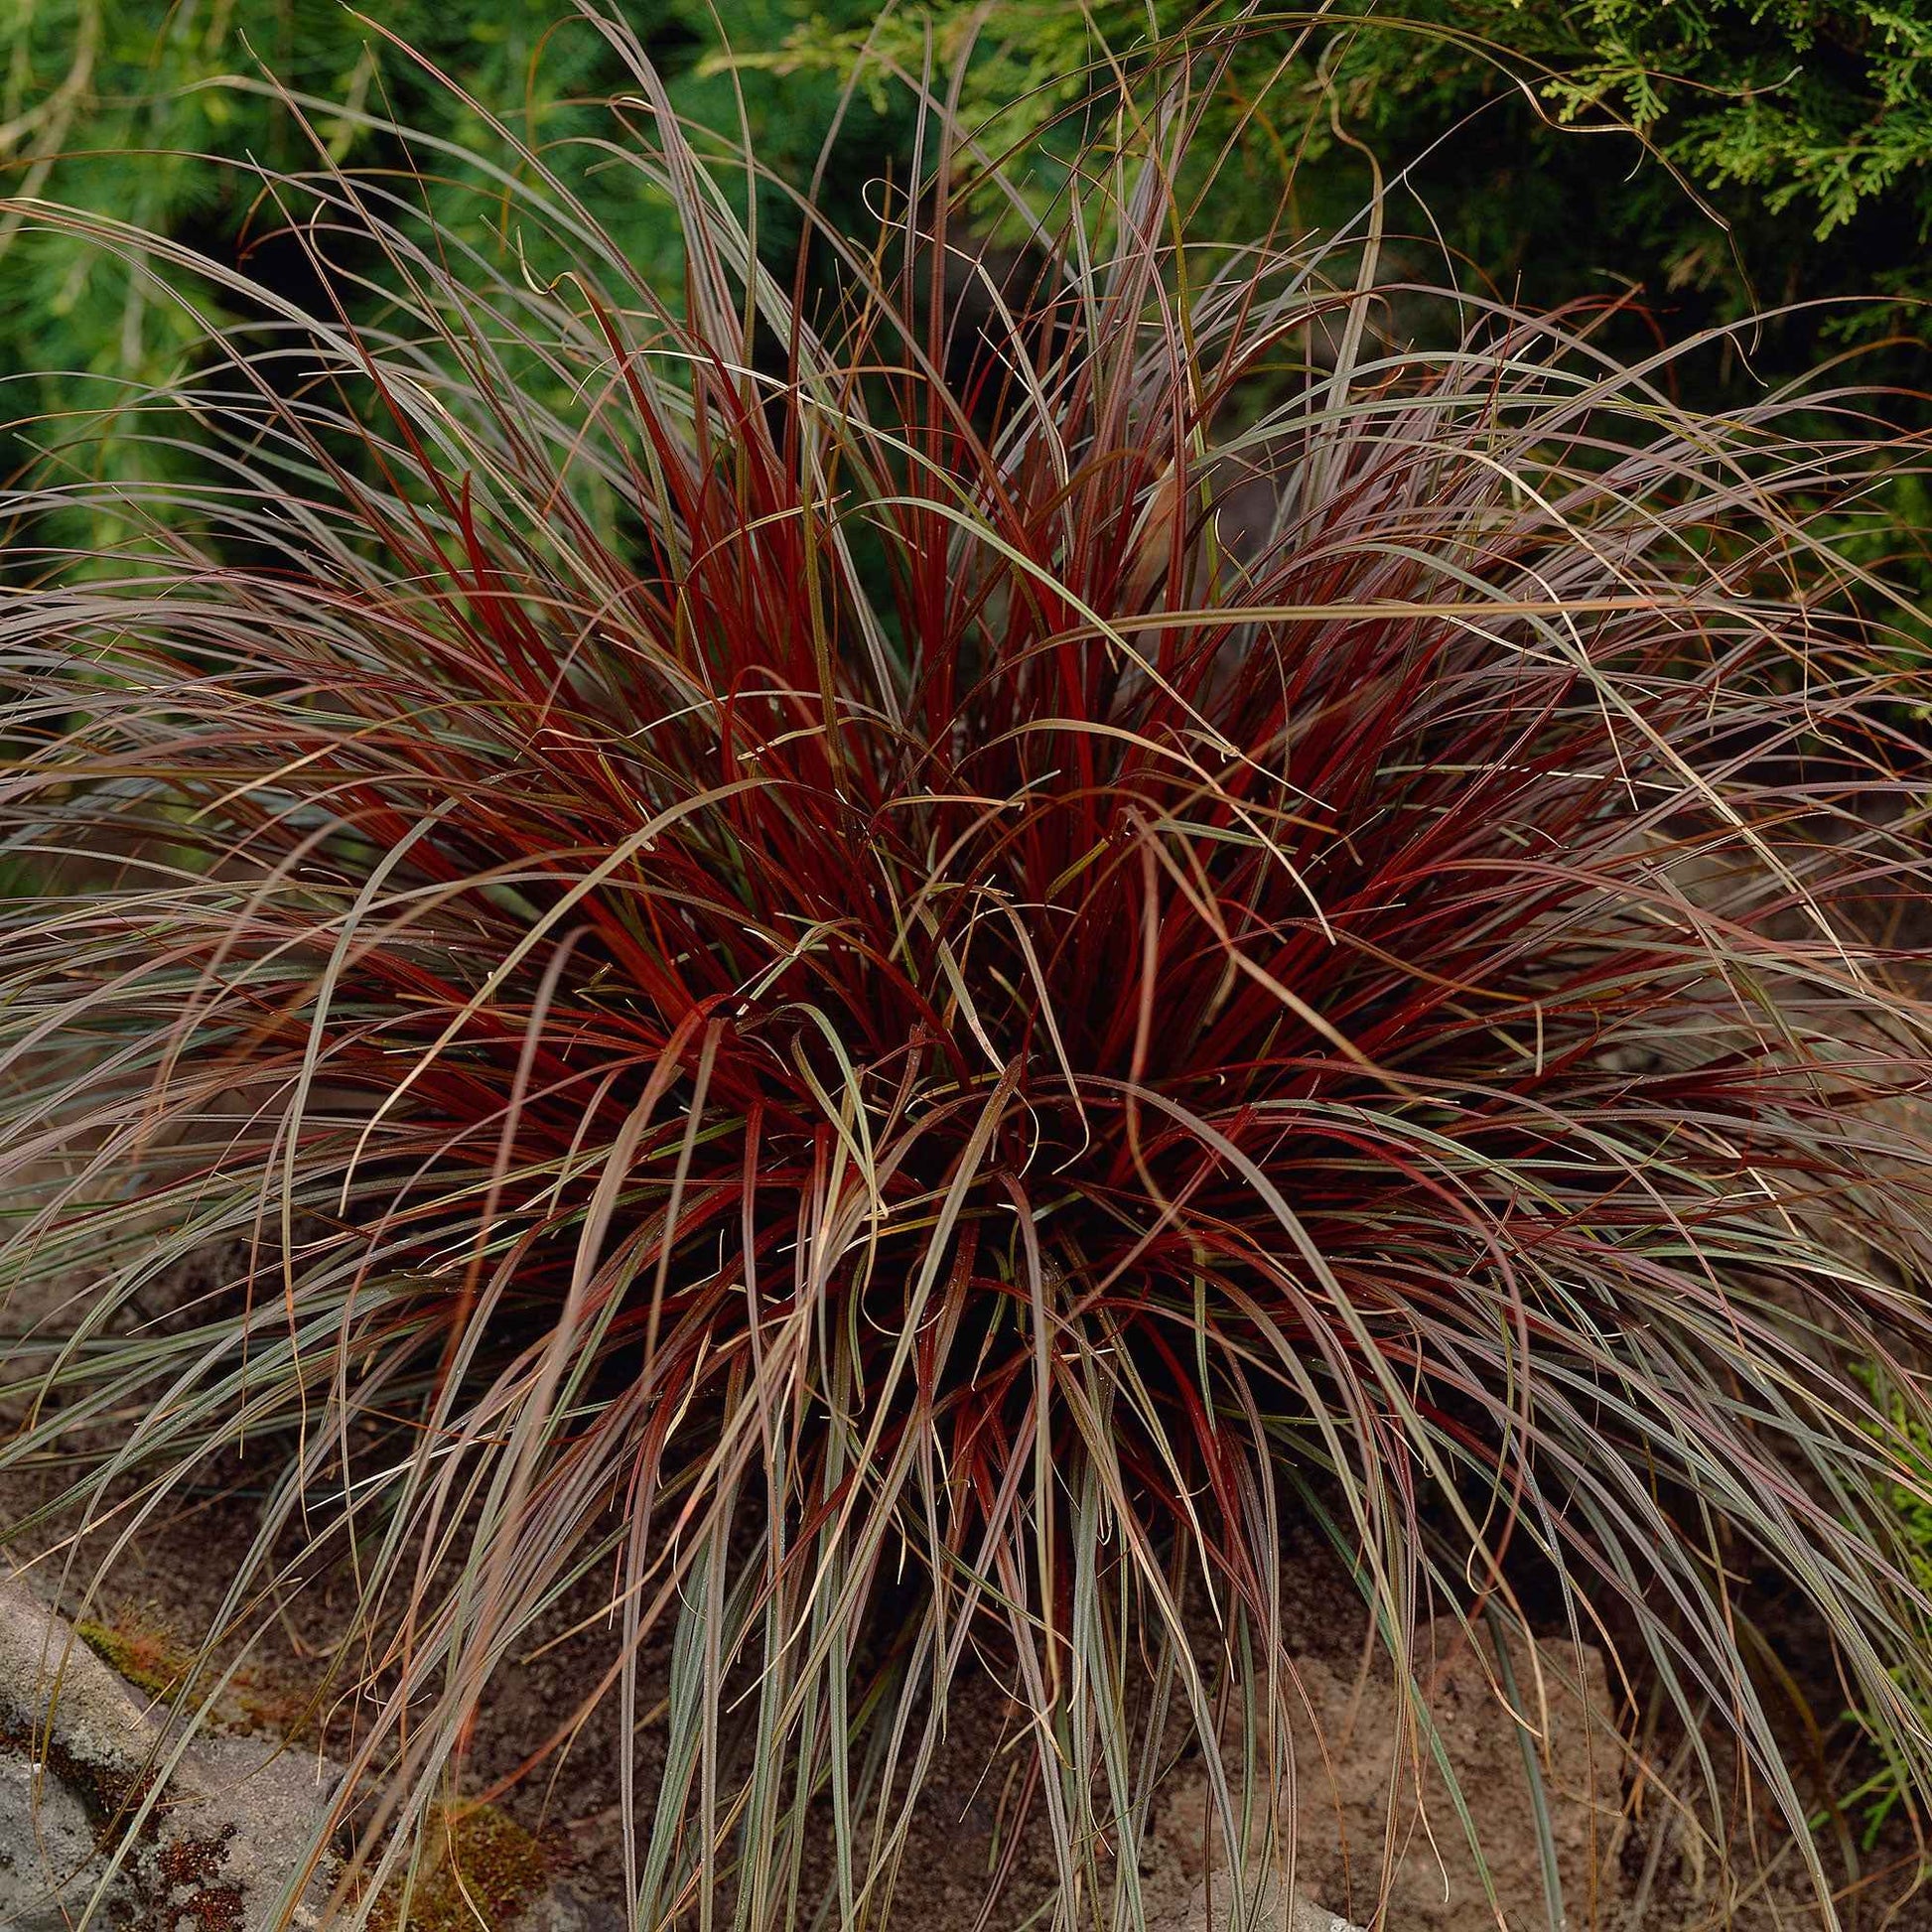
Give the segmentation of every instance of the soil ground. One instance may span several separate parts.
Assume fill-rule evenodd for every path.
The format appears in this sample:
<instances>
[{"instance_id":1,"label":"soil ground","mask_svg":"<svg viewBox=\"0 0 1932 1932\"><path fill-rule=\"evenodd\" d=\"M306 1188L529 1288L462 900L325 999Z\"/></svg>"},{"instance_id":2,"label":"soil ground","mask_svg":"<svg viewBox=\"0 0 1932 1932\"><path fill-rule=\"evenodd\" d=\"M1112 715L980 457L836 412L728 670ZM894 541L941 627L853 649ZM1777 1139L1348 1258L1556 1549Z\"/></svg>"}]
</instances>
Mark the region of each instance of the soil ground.
<instances>
[{"instance_id":1,"label":"soil ground","mask_svg":"<svg viewBox=\"0 0 1932 1932\"><path fill-rule=\"evenodd\" d=\"M1297 1885L1323 1907L1398 1932L1539 1932L1549 1927L1539 1835L1517 1727L1495 1705L1488 1676L1447 1620L1430 1627L1431 1710L1475 1820L1495 1892L1489 1903L1440 1780L1426 1777L1419 1808L1413 1778L1396 1762L1397 1705L1384 1673L1365 1663L1361 1601L1338 1564L1311 1547L1292 1562L1285 1617L1309 1724L1296 1742ZM1538 1648L1552 1683L1544 1773L1569 1932L1799 1932L1823 1924L1798 1844L1765 1809L1738 1808L1728 1870L1709 1841L1709 1808L1698 1800L1687 1751L1665 1739L1649 1745L1655 1771L1640 1776L1617 1740L1636 1726L1612 1705L1600 1659L1548 1640ZM895 1904L890 1932L975 1932L985 1895L1016 1714L997 1686L982 1678L965 1686ZM133 1535L87 1615L151 1658L192 1645L215 1614L229 1572L256 1526L250 1497L204 1497ZM587 1720L566 1755L504 1794L503 1807L541 1840L552 1868L584 1898L616 1909L622 1896L616 1711L610 1700ZM601 1679L610 1655L608 1633L597 1623L503 1673L488 1702L471 1766L483 1783L509 1776ZM344 1581L323 1578L292 1596L266 1624L245 1674L243 1705L257 1724L300 1709L344 1605ZM1873 1850L1849 1863L1827 1831L1819 1838L1849 1926L1932 1932L1932 1893L1914 1888L1920 1856L1901 1818ZM1205 1775L1185 1761L1171 1776L1155 1816L1155 1856L1146 1868L1151 1903L1173 1909L1210 1862ZM992 1928L1023 1928L1050 1895L1052 1868L1042 1844L1024 1845ZM17 1522L50 1492L48 1481L13 1477L0 1484L0 1523ZM536 1650L596 1606L594 1596L561 1605L529 1646ZM74 1609L103 1535L76 1550L64 1601ZM636 1744L647 1789L657 1732L647 1725Z\"/></svg>"}]
</instances>

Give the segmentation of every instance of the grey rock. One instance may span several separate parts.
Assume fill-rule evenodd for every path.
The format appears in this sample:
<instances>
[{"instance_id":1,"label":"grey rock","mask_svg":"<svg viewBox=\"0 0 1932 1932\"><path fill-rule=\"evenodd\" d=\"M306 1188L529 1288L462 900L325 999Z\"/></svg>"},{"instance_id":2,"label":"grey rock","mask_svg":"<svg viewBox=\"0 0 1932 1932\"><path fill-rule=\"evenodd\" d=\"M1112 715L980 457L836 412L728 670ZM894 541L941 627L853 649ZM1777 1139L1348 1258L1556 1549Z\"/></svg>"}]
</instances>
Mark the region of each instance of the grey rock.
<instances>
[{"instance_id":1,"label":"grey rock","mask_svg":"<svg viewBox=\"0 0 1932 1932\"><path fill-rule=\"evenodd\" d=\"M1150 1932L1228 1932L1232 1926L1243 1925L1257 1932L1360 1932L1359 1928L1282 1885L1272 1873L1249 1883L1246 1918L1236 1916L1233 1886L1225 1874L1217 1874L1211 1890L1206 1880L1199 1881L1178 1913L1150 1924Z\"/></svg>"},{"instance_id":2,"label":"grey rock","mask_svg":"<svg viewBox=\"0 0 1932 1932\"><path fill-rule=\"evenodd\" d=\"M1614 1896L1621 1881L1612 1858L1626 1759L1603 1658L1568 1640L1478 1637L1448 1616L1417 1628L1412 1657L1425 1689L1435 1742L1418 1767L1404 1742L1414 1722L1413 1702L1385 1656L1372 1652L1366 1669L1339 1655L1305 1655L1296 1662L1297 1712L1290 1740L1296 1774L1275 1783L1270 1839L1283 1859L1294 1848L1293 1882L1311 1901L1342 1906L1396 1932L1468 1932L1476 1926L1547 1924L1545 1852L1552 1843L1566 1903ZM1159 1903L1149 1918L1166 1932L1218 1932L1226 1879L1215 1877L1215 1919L1207 1919L1199 1882L1229 1861L1205 1762L1177 1765L1155 1798L1142 1864L1144 1887ZM1547 1836L1524 1826L1533 1809L1524 1743L1533 1742L1549 1820ZM1220 1767L1238 1814L1243 1809L1239 1741L1230 1733ZM1257 1867L1265 1799L1257 1790L1252 1806ZM1512 1714L1498 1687L1511 1676L1524 1703ZM1279 1932L1284 1919L1263 1919L1268 1932Z\"/></svg>"},{"instance_id":3,"label":"grey rock","mask_svg":"<svg viewBox=\"0 0 1932 1932\"><path fill-rule=\"evenodd\" d=\"M609 1899L580 1900L576 1900L583 1912L585 1932L630 1932L631 1922L629 1915L622 1906Z\"/></svg>"},{"instance_id":4,"label":"grey rock","mask_svg":"<svg viewBox=\"0 0 1932 1932\"><path fill-rule=\"evenodd\" d=\"M111 1775L140 1775L154 1741L153 1727L128 1686L84 1646L24 1583L0 1581L0 1723L11 1731L44 1732L63 1753Z\"/></svg>"},{"instance_id":5,"label":"grey rock","mask_svg":"<svg viewBox=\"0 0 1932 1932\"><path fill-rule=\"evenodd\" d=\"M96 1850L96 1834L82 1804L67 1786L22 1754L0 1755L0 1921L12 1932L68 1932L105 1882L101 1908L107 1924L122 1922L133 1915L135 1896L132 1883L124 1875L109 1873L109 1860Z\"/></svg>"},{"instance_id":6,"label":"grey rock","mask_svg":"<svg viewBox=\"0 0 1932 1932\"><path fill-rule=\"evenodd\" d=\"M207 1736L198 1742L186 1767L201 1789L176 1815L184 1829L195 1830L198 1813L217 1832L225 1832L220 1883L237 1888L245 1901L259 1901L260 1915L246 1918L249 1926L268 1922L289 1878L309 1862L316 1836L341 1773L309 1752L255 1736ZM337 1870L330 1857L292 1907L292 1922L298 1927L317 1923Z\"/></svg>"},{"instance_id":7,"label":"grey rock","mask_svg":"<svg viewBox=\"0 0 1932 1932\"><path fill-rule=\"evenodd\" d=\"M592 1911L569 1889L553 1885L523 1909L512 1925L509 1932L595 1932Z\"/></svg>"},{"instance_id":8,"label":"grey rock","mask_svg":"<svg viewBox=\"0 0 1932 1932\"><path fill-rule=\"evenodd\" d=\"M319 1926L336 1871L332 1859L316 1856L338 1772L260 1738L197 1736L182 1749L179 1737L18 1579L0 1581L0 1926L11 1932L65 1932L87 1914L89 1925L173 1932L211 1927L246 1932L281 1924Z\"/></svg>"}]
</instances>

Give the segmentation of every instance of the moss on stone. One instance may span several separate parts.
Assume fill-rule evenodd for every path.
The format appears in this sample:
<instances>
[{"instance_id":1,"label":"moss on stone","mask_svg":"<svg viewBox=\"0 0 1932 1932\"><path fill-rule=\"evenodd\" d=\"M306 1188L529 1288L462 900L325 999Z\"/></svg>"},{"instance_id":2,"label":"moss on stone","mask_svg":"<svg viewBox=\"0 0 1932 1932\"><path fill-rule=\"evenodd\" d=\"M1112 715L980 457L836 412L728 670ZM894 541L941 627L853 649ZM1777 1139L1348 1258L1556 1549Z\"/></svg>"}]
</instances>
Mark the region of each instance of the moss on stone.
<instances>
[{"instance_id":1,"label":"moss on stone","mask_svg":"<svg viewBox=\"0 0 1932 1932\"><path fill-rule=\"evenodd\" d=\"M172 1703L195 1672L197 1660L191 1648L181 1642L168 1624L137 1611L123 1609L107 1620L82 1619L74 1625L75 1633L88 1648L131 1686L150 1697ZM211 1714L216 1725L227 1729L265 1730L287 1737L295 1736L314 1710L312 1698L267 1683L258 1672L242 1667L233 1671Z\"/></svg>"},{"instance_id":2,"label":"moss on stone","mask_svg":"<svg viewBox=\"0 0 1932 1932\"><path fill-rule=\"evenodd\" d=\"M406 1923L401 1916L404 1885L393 1878L377 1900L368 1924L375 1932L505 1932L541 1893L548 1877L545 1858L536 1840L498 1809L484 1805L472 1809L441 1808L431 1819L424 1840L424 1860L410 1894Z\"/></svg>"},{"instance_id":3,"label":"moss on stone","mask_svg":"<svg viewBox=\"0 0 1932 1932\"><path fill-rule=\"evenodd\" d=\"M76 1636L127 1682L153 1698L170 1699L180 1688L192 1668L193 1658L165 1627L132 1613L120 1613L108 1622L84 1618L73 1625Z\"/></svg>"}]
</instances>

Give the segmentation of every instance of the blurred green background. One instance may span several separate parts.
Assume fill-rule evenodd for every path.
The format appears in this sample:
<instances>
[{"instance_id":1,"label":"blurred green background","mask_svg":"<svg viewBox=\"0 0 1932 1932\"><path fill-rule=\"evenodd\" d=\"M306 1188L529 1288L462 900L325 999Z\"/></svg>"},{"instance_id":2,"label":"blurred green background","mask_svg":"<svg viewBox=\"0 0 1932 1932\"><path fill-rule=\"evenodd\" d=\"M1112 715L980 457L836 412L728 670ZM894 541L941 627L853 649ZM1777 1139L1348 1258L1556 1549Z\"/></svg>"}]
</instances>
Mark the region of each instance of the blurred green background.
<instances>
[{"instance_id":1,"label":"blurred green background","mask_svg":"<svg viewBox=\"0 0 1932 1932\"><path fill-rule=\"evenodd\" d=\"M906 172L915 126L910 93L890 72L965 69L966 118L1003 143L1077 111L1109 57L1138 71L1167 38L1207 22L1246 17L1251 37L1216 86L1212 114L1223 130L1252 114L1212 214L1231 234L1257 235L1282 212L1297 230L1333 220L1367 194L1366 146L1391 176L1412 167L1396 224L1443 239L1466 283L1540 305L1641 288L1650 326L1675 335L1766 305L1834 303L1775 322L1720 367L1723 382L1776 381L1850 342L1884 345L1874 365L1900 384L1920 383L1932 196L1932 0L1833 5L1813 0L1345 0L1315 16L1140 0L942 0L878 16L876 0L611 0L665 76L681 112L730 136L743 110L766 166L802 185L854 71L860 69L827 192L843 214L876 177ZM221 156L283 169L310 165L318 141L337 159L374 166L396 157L358 115L396 118L478 153L493 151L489 113L541 146L592 130L597 100L630 85L618 52L567 0L400 0L367 18L329 0L1 0L0 182L9 194L78 204L232 261L277 224ZM199 333L152 256L123 257L38 228L18 204L0 217L0 411L21 454L48 434L40 420L164 377ZM647 271L676 276L669 220L623 169L587 170L576 181L596 214ZM774 200L764 233L775 255L795 232ZM384 36L407 42L462 90L442 87ZM261 82L264 72L318 105L300 114ZM121 450L130 471L183 458Z\"/></svg>"}]
</instances>

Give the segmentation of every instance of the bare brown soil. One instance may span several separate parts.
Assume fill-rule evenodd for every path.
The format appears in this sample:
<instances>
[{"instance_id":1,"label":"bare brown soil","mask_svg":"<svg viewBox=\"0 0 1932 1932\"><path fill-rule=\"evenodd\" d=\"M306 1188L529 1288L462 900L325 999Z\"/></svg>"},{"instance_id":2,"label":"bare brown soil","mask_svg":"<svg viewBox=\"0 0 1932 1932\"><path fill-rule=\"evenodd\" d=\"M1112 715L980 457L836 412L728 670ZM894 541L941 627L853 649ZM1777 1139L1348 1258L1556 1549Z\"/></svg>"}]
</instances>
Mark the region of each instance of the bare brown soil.
<instances>
[{"instance_id":1,"label":"bare brown soil","mask_svg":"<svg viewBox=\"0 0 1932 1932\"><path fill-rule=\"evenodd\" d=\"M1546 1932L1550 1910L1520 1727L1497 1706L1493 1654L1479 1656L1447 1618L1427 1628L1421 1653L1433 1720L1476 1829L1489 1875L1485 1885L1440 1773L1403 1751L1400 1707L1387 1671L1364 1646L1361 1601L1337 1563L1311 1553L1294 1566L1285 1621L1296 1650L1303 1712L1292 1776L1296 1839L1294 1883L1322 1907L1391 1932ZM1546 1638L1533 1659L1513 1652L1518 1699L1542 1735L1541 1778L1557 1847L1565 1921L1573 1932L1797 1932L1823 1924L1797 1844L1761 1811L1733 1832L1730 1870L1717 1855L1686 1751L1652 1741L1663 1771L1640 1775L1618 1737L1633 1728L1594 1654ZM896 1932L971 1932L979 1924L1019 1717L997 1685L983 1678L963 1690L889 1923ZM215 1613L231 1563L254 1528L249 1497L205 1498L134 1535L88 1615L156 1669L192 1644ZM540 1842L553 1871L618 1924L623 1867L618 1776L619 1716L608 1699L560 1754L502 1796L503 1808ZM544 1648L596 1604L593 1595L561 1607L492 1694L469 1766L481 1786L510 1777L604 1675L612 1638L599 1623ZM264 1622L228 1715L237 1724L313 1725L309 1696L344 1607L342 1585L326 1578L295 1593ZM1144 1870L1150 1907L1173 1914L1219 1855L1202 1766L1182 1761L1170 1777L1154 1819L1155 1852ZM1916 1851L1902 1822L1853 1871L1823 1834L1848 1924L1909 1932L1932 1927L1932 1899L1912 1888ZM1020 1928L1050 1898L1053 1866L1037 1840L1023 1847L993 1927ZM0 1493L0 1513L16 1523L47 1488L16 1477ZM76 1608L103 1533L73 1555L66 1601ZM654 1773L658 1728L648 1721L635 1743L645 1789Z\"/></svg>"}]
</instances>

